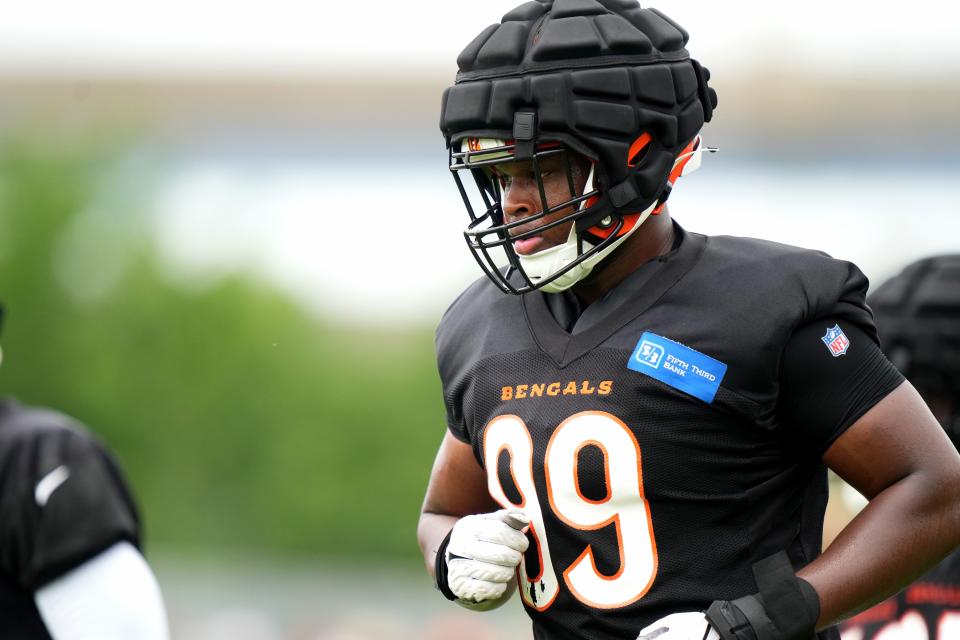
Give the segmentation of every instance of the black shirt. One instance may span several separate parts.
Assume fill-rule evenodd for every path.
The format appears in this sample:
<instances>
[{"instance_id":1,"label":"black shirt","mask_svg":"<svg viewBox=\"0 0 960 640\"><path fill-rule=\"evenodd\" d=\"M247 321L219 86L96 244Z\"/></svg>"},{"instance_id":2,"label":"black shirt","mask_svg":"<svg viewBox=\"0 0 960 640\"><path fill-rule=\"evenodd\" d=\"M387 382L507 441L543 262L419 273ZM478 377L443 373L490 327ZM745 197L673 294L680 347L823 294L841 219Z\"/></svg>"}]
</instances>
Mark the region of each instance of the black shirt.
<instances>
[{"instance_id":1,"label":"black shirt","mask_svg":"<svg viewBox=\"0 0 960 640\"><path fill-rule=\"evenodd\" d=\"M571 334L553 315L548 293L506 296L484 279L476 281L447 311L437 331L438 360L450 433L472 446L479 462L487 469L491 494L503 505L522 507L533 520L531 547L520 570L521 593L538 639L633 639L643 627L672 612L702 610L715 599L733 599L756 591L751 565L783 549L798 568L819 556L828 484L820 455L853 421L903 381L880 353L871 314L864 301L867 280L854 265L811 251L758 240L690 234L678 228L679 246L621 283L604 312ZM832 403L816 403L795 415L791 398L803 405L804 392L783 371L813 366L820 370L813 378L847 385L850 370L858 370L872 362L867 388ZM836 638L834 629L820 638Z\"/></svg>"},{"instance_id":2,"label":"black shirt","mask_svg":"<svg viewBox=\"0 0 960 640\"><path fill-rule=\"evenodd\" d=\"M10 400L0 400L0 638L15 640L49 640L34 603L33 592L120 541L127 540L139 546L139 521L135 504L115 461L83 427L64 415L45 409L25 408Z\"/></svg>"}]
</instances>

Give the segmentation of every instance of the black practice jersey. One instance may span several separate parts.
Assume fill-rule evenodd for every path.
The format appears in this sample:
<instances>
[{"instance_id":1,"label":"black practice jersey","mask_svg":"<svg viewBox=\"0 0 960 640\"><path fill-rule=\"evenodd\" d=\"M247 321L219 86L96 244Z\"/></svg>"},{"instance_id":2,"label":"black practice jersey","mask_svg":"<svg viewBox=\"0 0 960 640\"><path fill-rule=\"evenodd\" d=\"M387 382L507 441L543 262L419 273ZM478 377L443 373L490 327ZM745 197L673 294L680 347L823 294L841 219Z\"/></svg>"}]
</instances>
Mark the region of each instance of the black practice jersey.
<instances>
[{"instance_id":1,"label":"black practice jersey","mask_svg":"<svg viewBox=\"0 0 960 640\"><path fill-rule=\"evenodd\" d=\"M83 427L61 414L48 410L25 408L12 401L0 399L0 638L12 640L50 639L32 599L34 591L122 540L139 545L139 523L135 505L116 463Z\"/></svg>"},{"instance_id":2,"label":"black practice jersey","mask_svg":"<svg viewBox=\"0 0 960 640\"><path fill-rule=\"evenodd\" d=\"M757 591L751 565L784 549L798 569L820 554L827 486L822 454L842 431L903 380L885 359L888 374L868 376L874 389L859 389L847 407L794 412L784 397L803 397L802 389L784 390L784 360L811 362L826 369L878 351L871 313L865 303L866 278L855 266L815 252L758 240L690 234L677 228L682 240L672 252L644 266L626 282L630 294L585 329L569 334L556 322L543 292L509 297L481 278L448 309L437 331L438 360L450 432L471 447L487 472L489 492L501 505L521 507L531 519L531 545L519 570L522 597L538 639L634 639L641 628L670 613L703 610L715 599L731 600ZM801 332L810 339L798 346L790 339ZM820 633L820 638L837 638L836 629ZM804 350L814 350L816 358L799 357Z\"/></svg>"},{"instance_id":3,"label":"black practice jersey","mask_svg":"<svg viewBox=\"0 0 960 640\"><path fill-rule=\"evenodd\" d=\"M956 552L898 594L842 624L842 640L954 640L960 637L960 552Z\"/></svg>"}]
</instances>

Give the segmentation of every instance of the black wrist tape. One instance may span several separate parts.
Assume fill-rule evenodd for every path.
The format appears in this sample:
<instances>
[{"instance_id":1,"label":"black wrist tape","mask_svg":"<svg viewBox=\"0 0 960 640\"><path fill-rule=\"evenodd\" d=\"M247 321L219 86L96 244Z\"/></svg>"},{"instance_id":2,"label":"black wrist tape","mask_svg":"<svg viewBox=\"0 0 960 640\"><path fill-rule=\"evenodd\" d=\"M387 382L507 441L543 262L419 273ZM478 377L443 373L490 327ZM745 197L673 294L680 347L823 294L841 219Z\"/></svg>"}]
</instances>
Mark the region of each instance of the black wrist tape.
<instances>
[{"instance_id":1,"label":"black wrist tape","mask_svg":"<svg viewBox=\"0 0 960 640\"><path fill-rule=\"evenodd\" d=\"M760 640L750 620L738 606L746 598L735 601L714 601L706 612L706 616L711 625L717 632L722 640ZM752 612L756 621L756 612ZM750 610L748 605L745 609Z\"/></svg>"},{"instance_id":2,"label":"black wrist tape","mask_svg":"<svg viewBox=\"0 0 960 640\"><path fill-rule=\"evenodd\" d=\"M785 553L781 552L756 563L753 568L759 592L730 602L716 600L705 614L723 640L811 640L815 634L816 623L820 612L819 598L811 585L794 574L793 569Z\"/></svg>"},{"instance_id":3,"label":"black wrist tape","mask_svg":"<svg viewBox=\"0 0 960 640\"><path fill-rule=\"evenodd\" d=\"M438 589L448 600L453 601L458 599L451 590L448 582L447 565L445 557L447 548L449 544L452 532L452 528L445 537L438 548L435 559L435 573L436 585Z\"/></svg>"}]
</instances>

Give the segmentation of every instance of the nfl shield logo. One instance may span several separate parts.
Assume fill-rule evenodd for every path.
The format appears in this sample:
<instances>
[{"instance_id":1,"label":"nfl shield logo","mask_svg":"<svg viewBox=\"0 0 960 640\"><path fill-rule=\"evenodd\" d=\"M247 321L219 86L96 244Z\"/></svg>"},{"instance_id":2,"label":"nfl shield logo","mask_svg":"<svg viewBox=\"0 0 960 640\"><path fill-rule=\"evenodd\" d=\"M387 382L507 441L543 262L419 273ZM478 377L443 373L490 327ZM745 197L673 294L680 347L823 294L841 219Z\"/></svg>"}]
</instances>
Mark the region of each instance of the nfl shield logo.
<instances>
[{"instance_id":1,"label":"nfl shield logo","mask_svg":"<svg viewBox=\"0 0 960 640\"><path fill-rule=\"evenodd\" d=\"M829 350L832 356L837 357L845 354L850 346L850 341L837 324L833 327L828 329L825 335L821 339Z\"/></svg>"}]
</instances>

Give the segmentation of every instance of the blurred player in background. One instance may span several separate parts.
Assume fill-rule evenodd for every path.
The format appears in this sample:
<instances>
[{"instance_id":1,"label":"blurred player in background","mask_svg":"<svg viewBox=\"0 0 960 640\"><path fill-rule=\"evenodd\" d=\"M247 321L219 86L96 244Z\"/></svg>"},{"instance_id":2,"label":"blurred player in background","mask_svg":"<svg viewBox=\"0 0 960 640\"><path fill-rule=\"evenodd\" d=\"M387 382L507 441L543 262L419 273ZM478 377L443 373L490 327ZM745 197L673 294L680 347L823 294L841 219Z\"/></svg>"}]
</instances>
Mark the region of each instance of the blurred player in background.
<instances>
[{"instance_id":1,"label":"blurred player in background","mask_svg":"<svg viewBox=\"0 0 960 640\"><path fill-rule=\"evenodd\" d=\"M0 398L0 639L15 640L166 640L169 636L164 606L157 581L139 549L141 533L136 506L117 463L85 428L68 417L48 409L26 407L9 398ZM0 305L0 330L4 311Z\"/></svg>"},{"instance_id":2,"label":"blurred player in background","mask_svg":"<svg viewBox=\"0 0 960 640\"><path fill-rule=\"evenodd\" d=\"M507 600L517 582L537 640L653 640L801 640L837 638L836 621L891 594L945 556L960 540L960 460L920 397L881 353L866 296L867 280L855 266L815 252L753 239L705 236L686 231L672 220L665 204L677 180L697 167L704 148L699 133L718 103L708 72L686 52L687 32L661 13L630 0L545 0L522 4L475 38L459 56L457 82L443 95L441 127L450 149L450 165L471 219L464 237L485 274L451 305L437 329L437 351L448 424L428 485L418 530L423 557L442 594L468 609L489 610ZM822 555L821 538L827 491L825 463L872 501Z\"/></svg>"},{"instance_id":3,"label":"blurred player in background","mask_svg":"<svg viewBox=\"0 0 960 640\"><path fill-rule=\"evenodd\" d=\"M869 299L886 354L921 394L955 446L960 445L960 254L928 258L914 263L876 289ZM960 551L955 553L896 596L864 612L843 625L842 640L951 640L960 638Z\"/></svg>"}]
</instances>

